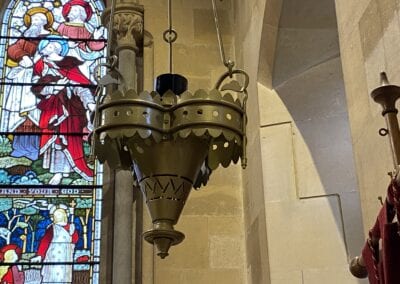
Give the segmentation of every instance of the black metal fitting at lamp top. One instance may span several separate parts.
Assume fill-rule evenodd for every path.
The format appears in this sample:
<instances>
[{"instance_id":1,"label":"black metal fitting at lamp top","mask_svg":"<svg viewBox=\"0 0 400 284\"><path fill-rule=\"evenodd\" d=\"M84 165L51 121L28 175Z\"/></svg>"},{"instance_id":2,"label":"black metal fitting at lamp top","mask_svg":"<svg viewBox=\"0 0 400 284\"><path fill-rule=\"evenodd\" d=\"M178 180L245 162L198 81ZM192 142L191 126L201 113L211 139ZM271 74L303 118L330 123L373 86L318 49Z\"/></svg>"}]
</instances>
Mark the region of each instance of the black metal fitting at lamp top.
<instances>
[{"instance_id":1,"label":"black metal fitting at lamp top","mask_svg":"<svg viewBox=\"0 0 400 284\"><path fill-rule=\"evenodd\" d=\"M135 180L143 194L153 223L153 228L143 234L146 241L157 246L159 256L164 259L168 254L170 246L179 244L184 238L184 234L174 229L192 188L199 188L206 184L212 171L220 165L227 168L231 162L237 163L240 157L244 169L246 165L246 105L248 96L247 91L249 79L245 71L233 69L234 63L230 61L228 72L222 75L213 90L209 91L201 89L191 93L187 91L188 81L184 76L172 73L172 42L176 40L177 34L172 28L170 23L170 28L164 34L175 34L174 38L165 37L170 46L170 73L160 75L155 82L155 91L138 93L134 89L109 91L98 104L94 124L93 145L94 153L101 163L107 163L111 169L133 169ZM245 77L243 85L233 78L233 75ZM170 4L169 13L171 19Z\"/></svg>"},{"instance_id":2,"label":"black metal fitting at lamp top","mask_svg":"<svg viewBox=\"0 0 400 284\"><path fill-rule=\"evenodd\" d=\"M178 74L174 74L166 73L168 74L163 74L158 76L156 80L155 86L155 90L162 96L163 95L168 91L172 91L175 95L180 95L188 89L188 83L187 79L183 76Z\"/></svg>"}]
</instances>

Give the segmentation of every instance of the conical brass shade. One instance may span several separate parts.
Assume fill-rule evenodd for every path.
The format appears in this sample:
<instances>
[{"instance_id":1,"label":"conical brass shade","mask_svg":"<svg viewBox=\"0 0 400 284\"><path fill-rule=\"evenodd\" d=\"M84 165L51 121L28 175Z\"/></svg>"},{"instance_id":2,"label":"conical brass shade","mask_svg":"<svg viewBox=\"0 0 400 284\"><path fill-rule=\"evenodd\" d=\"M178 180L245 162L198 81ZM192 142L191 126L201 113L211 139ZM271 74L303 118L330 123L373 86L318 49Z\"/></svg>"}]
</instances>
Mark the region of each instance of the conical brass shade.
<instances>
[{"instance_id":1,"label":"conical brass shade","mask_svg":"<svg viewBox=\"0 0 400 284\"><path fill-rule=\"evenodd\" d=\"M191 189L205 159L208 151L208 146L204 139L193 137L188 139L181 139L165 141L149 145L140 145L140 151L142 155L135 154L135 159L134 170L153 222L153 229L149 231L145 232L144 236L147 241L156 245L159 251L158 255L162 258L167 257L169 246L179 244L184 238L184 234L174 230L173 226L178 220L188 197Z\"/></svg>"},{"instance_id":2,"label":"conical brass shade","mask_svg":"<svg viewBox=\"0 0 400 284\"><path fill-rule=\"evenodd\" d=\"M153 223L159 220L169 220L174 225L176 224L192 187L192 183L187 181L186 179L174 176L155 176L146 178L139 183L142 192L145 198L147 206L151 216Z\"/></svg>"}]
</instances>

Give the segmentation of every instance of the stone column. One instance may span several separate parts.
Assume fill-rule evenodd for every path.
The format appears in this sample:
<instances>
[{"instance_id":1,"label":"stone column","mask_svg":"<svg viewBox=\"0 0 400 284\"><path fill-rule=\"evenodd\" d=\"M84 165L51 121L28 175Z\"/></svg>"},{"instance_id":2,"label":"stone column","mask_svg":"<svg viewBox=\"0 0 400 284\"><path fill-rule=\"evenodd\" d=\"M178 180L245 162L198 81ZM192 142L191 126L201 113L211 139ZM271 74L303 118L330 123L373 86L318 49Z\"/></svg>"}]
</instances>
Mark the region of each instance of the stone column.
<instances>
[{"instance_id":1,"label":"stone column","mask_svg":"<svg viewBox=\"0 0 400 284\"><path fill-rule=\"evenodd\" d=\"M115 178L113 200L104 200L104 202L114 202L113 223L113 235L112 248L113 252L112 269L112 283L141 283L135 280L141 278L141 262L135 263L135 260L141 259L132 252L140 253L142 218L142 210L140 194L139 190L134 188L132 174L130 171L116 171ZM112 35L113 41L111 45L111 55L118 55L118 68L123 78L118 88L121 90L126 89L133 89L137 91L138 82L137 69L136 64L137 54L142 53L143 37L143 7L131 1L117 1L113 20ZM103 15L103 22L105 26L109 25L111 8L108 8Z\"/></svg>"}]
</instances>

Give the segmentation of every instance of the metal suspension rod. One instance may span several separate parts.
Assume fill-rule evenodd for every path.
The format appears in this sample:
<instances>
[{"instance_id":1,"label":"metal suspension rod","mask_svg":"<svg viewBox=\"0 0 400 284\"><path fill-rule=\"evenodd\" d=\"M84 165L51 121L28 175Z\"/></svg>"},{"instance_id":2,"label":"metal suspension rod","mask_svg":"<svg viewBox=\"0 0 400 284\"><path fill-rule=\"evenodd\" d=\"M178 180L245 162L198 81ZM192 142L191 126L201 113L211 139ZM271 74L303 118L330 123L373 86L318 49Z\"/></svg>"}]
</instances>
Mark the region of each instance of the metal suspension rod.
<instances>
[{"instance_id":1,"label":"metal suspension rod","mask_svg":"<svg viewBox=\"0 0 400 284\"><path fill-rule=\"evenodd\" d=\"M223 43L220 30L218 13L216 5L215 0L211 0L214 14L214 19L217 35L220 53L221 59L224 65L231 71L233 68L235 64L234 61L230 60L231 59L226 60L226 57Z\"/></svg>"},{"instance_id":2,"label":"metal suspension rod","mask_svg":"<svg viewBox=\"0 0 400 284\"><path fill-rule=\"evenodd\" d=\"M176 31L172 28L172 1L168 0L168 29L164 31L163 36L164 41L168 43L169 45L169 70L170 74L172 74L173 68L173 49L172 45L176 40L178 36Z\"/></svg>"},{"instance_id":3,"label":"metal suspension rod","mask_svg":"<svg viewBox=\"0 0 400 284\"><path fill-rule=\"evenodd\" d=\"M168 0L168 18L169 28L168 28L171 33L172 30L172 1L170 0ZM172 73L173 56L172 47L172 41L169 41L169 71L171 75Z\"/></svg>"}]
</instances>

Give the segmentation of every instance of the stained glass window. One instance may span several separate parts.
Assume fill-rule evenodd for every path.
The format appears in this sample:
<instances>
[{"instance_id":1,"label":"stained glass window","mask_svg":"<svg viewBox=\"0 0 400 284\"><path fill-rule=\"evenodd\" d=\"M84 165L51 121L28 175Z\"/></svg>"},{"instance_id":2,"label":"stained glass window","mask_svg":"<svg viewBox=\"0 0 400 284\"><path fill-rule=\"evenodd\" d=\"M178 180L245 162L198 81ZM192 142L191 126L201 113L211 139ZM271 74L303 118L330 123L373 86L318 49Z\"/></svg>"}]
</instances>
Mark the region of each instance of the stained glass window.
<instances>
[{"instance_id":1,"label":"stained glass window","mask_svg":"<svg viewBox=\"0 0 400 284\"><path fill-rule=\"evenodd\" d=\"M10 0L2 17L0 44L0 258L0 283L99 283L101 201L102 191L102 168L89 158L90 150L89 140L92 129L91 118L95 105L96 88L94 79L95 67L104 60L106 31L100 24L100 15L105 6L100 0Z\"/></svg>"}]
</instances>

